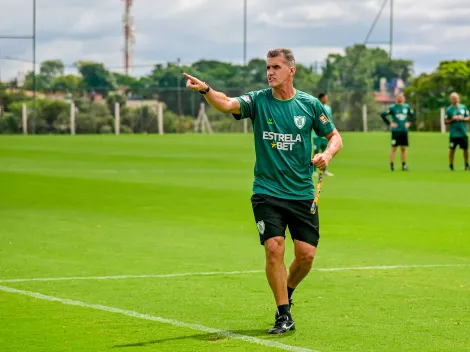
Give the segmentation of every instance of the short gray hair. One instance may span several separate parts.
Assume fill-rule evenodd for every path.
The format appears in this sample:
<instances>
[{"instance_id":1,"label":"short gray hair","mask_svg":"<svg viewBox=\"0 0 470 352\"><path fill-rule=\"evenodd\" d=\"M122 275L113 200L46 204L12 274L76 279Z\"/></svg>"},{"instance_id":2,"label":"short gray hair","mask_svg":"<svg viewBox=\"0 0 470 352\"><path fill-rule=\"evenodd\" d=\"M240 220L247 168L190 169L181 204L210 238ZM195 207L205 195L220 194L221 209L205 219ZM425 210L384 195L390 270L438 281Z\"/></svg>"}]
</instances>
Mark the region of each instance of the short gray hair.
<instances>
[{"instance_id":1,"label":"short gray hair","mask_svg":"<svg viewBox=\"0 0 470 352\"><path fill-rule=\"evenodd\" d=\"M273 49L269 51L268 50L267 56L268 60L270 58L280 57L278 56L283 56L287 65L291 67L295 66L295 60L293 52L291 49L283 48L276 48L278 49Z\"/></svg>"}]
</instances>

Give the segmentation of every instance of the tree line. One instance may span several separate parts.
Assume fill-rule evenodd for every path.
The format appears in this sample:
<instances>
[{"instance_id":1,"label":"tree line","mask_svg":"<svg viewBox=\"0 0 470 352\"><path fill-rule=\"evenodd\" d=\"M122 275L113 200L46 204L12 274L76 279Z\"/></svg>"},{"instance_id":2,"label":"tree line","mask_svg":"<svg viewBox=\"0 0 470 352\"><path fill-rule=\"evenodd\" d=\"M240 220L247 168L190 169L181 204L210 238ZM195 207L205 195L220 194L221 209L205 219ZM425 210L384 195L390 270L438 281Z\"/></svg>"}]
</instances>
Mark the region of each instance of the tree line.
<instances>
[{"instance_id":1,"label":"tree line","mask_svg":"<svg viewBox=\"0 0 470 352\"><path fill-rule=\"evenodd\" d=\"M20 133L22 104L26 104L31 115L33 107L30 92L33 88L34 78L37 91L47 97L36 100L36 114L28 118L35 120L32 127L36 133L69 133L70 100L76 104L78 113L76 121L78 133L111 133L114 125L114 103L119 102L121 109L121 132L154 133L157 127L156 110L150 105L129 107L128 100L162 101L165 107L164 114L166 132L184 132L191 129L202 99L199 94L186 90L182 72L186 72L208 82L215 89L236 96L248 91L260 89L267 87L266 78L265 59L256 58L249 61L246 66L213 60L200 60L188 66L181 66L176 63L158 64L147 74L140 77L127 76L107 69L102 62L79 61L74 65L78 74L65 74L65 64L59 60L48 60L41 63L39 72L34 77L32 72L28 73L21 87L16 79L0 84L0 133ZM380 90L383 78L389 83L397 79L406 81L405 93L409 102L417 111L417 123L414 127L420 130L439 130L439 109L448 104L448 94L454 90L461 94L463 103L470 101L470 61L444 61L431 73L414 76L412 60L390 59L387 52L379 48L371 48L359 44L345 48L345 54L329 54L319 72L312 66L297 64L295 83L297 89L316 95L320 92L328 92L334 113L335 122L341 130L362 130L362 105L367 104L370 118L375 120L377 128L382 128L378 115L385 105L376 102L374 93ZM215 131L242 131L242 124L208 107L208 114ZM49 99L49 95L62 95L65 100ZM95 96L103 97L103 102L97 102Z\"/></svg>"}]
</instances>

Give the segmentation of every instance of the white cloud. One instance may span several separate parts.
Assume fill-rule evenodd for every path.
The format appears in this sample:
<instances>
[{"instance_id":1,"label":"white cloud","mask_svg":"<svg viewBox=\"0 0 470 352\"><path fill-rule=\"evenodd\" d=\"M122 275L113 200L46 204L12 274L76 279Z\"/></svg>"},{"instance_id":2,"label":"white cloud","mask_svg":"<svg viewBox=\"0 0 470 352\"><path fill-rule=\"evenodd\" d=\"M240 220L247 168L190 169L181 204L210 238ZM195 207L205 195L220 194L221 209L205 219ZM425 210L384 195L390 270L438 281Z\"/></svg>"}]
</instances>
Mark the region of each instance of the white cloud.
<instances>
[{"instance_id":1,"label":"white cloud","mask_svg":"<svg viewBox=\"0 0 470 352\"><path fill-rule=\"evenodd\" d=\"M311 64L312 62L321 61L325 59L329 54L344 54L344 47L321 47L323 46L313 47L306 46L304 47L293 47L292 49L296 58L296 62L307 64Z\"/></svg>"},{"instance_id":2,"label":"white cloud","mask_svg":"<svg viewBox=\"0 0 470 352\"><path fill-rule=\"evenodd\" d=\"M202 58L230 61L239 63L242 59L243 25L243 1L199 0L136 0L133 6L134 25L136 30L136 42L134 54L134 63L150 64L160 62L173 61L180 57L183 62L192 62ZM331 52L343 52L345 47L363 41L381 5L383 0L331 0L327 1L295 0L248 0L248 59L255 57L264 57L267 51L274 47L288 47L293 48L299 62L307 64L322 60ZM69 64L82 59L102 61L109 66L118 66L123 64L123 32L122 25L124 2L115 0L49 0L37 2L37 56L39 61L58 58ZM470 58L470 49L467 43L470 36L470 0L394 0L394 56L415 60L416 70L436 68L438 61L451 58L464 59ZM0 34L29 34L32 30L32 9L30 0L4 1L0 15ZM0 40L0 55L31 59L31 41ZM388 25L389 7L386 6L370 40L388 39ZM15 75L17 71L31 65L0 60L2 76ZM149 72L151 68L135 70L142 73Z\"/></svg>"}]
</instances>

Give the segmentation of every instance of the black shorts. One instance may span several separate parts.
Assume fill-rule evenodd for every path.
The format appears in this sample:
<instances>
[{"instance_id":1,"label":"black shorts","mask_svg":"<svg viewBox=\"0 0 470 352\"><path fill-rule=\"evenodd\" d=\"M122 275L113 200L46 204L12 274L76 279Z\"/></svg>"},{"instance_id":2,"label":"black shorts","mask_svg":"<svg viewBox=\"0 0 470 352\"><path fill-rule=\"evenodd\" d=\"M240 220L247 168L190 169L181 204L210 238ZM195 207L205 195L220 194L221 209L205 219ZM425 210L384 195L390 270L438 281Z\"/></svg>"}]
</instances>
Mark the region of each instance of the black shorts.
<instances>
[{"instance_id":1,"label":"black shorts","mask_svg":"<svg viewBox=\"0 0 470 352\"><path fill-rule=\"evenodd\" d=\"M455 150L457 146L464 150L468 150L468 136L464 136L466 137L451 137L450 140L449 146L451 150Z\"/></svg>"},{"instance_id":2,"label":"black shorts","mask_svg":"<svg viewBox=\"0 0 470 352\"><path fill-rule=\"evenodd\" d=\"M408 132L400 131L393 131L392 134L391 140L391 144L393 147L400 146L408 146Z\"/></svg>"},{"instance_id":3,"label":"black shorts","mask_svg":"<svg viewBox=\"0 0 470 352\"><path fill-rule=\"evenodd\" d=\"M310 212L313 200L292 200L282 199L263 194L254 194L251 198L252 206L254 215L260 238L261 246L269 238L280 236L285 237L286 228L288 227L291 234L292 240L297 240L308 243L316 247L318 246L319 238L319 224L318 207L315 215Z\"/></svg>"}]
</instances>

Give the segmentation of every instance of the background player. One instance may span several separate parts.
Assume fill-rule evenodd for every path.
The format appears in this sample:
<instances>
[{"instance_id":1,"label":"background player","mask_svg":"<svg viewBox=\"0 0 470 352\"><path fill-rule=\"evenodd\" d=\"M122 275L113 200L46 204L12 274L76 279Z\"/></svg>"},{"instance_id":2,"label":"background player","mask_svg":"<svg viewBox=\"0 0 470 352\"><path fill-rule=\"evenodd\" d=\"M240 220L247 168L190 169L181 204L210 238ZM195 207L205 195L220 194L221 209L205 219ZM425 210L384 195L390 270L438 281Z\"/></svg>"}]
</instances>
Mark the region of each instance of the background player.
<instances>
[{"instance_id":1,"label":"background player","mask_svg":"<svg viewBox=\"0 0 470 352\"><path fill-rule=\"evenodd\" d=\"M445 123L450 125L450 137L449 148L450 146L449 156L450 170L454 171L454 166L453 166L455 150L458 145L464 154L465 170L470 170L468 151L468 139L467 130L465 122L470 121L469 112L468 108L464 105L460 103L460 96L455 92L450 95L451 105L446 110L446 118Z\"/></svg>"},{"instance_id":2,"label":"background player","mask_svg":"<svg viewBox=\"0 0 470 352\"><path fill-rule=\"evenodd\" d=\"M401 92L396 95L396 103L392 105L385 111L381 115L384 122L391 127L392 134L391 139L390 165L391 171L394 171L394 164L396 149L399 145L401 149L402 171L408 171L408 167L406 162L407 154L407 148L409 144L408 137L408 129L414 120L415 115L413 110L409 105L405 103L405 95ZM388 114L392 116L392 123L387 118Z\"/></svg>"}]
</instances>

